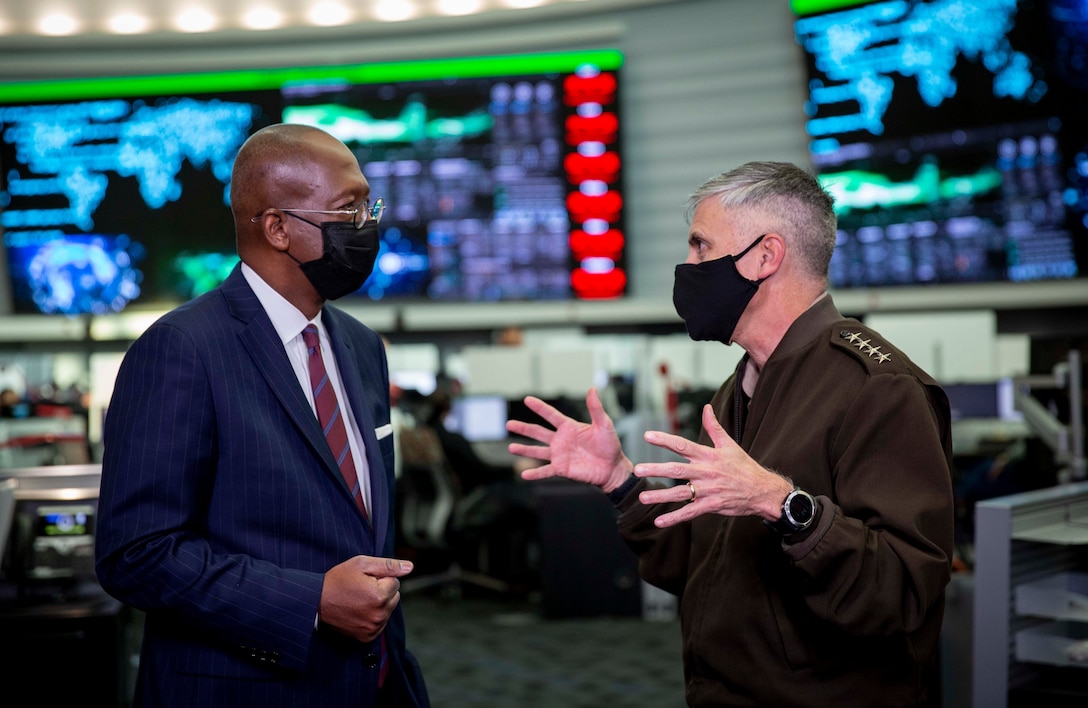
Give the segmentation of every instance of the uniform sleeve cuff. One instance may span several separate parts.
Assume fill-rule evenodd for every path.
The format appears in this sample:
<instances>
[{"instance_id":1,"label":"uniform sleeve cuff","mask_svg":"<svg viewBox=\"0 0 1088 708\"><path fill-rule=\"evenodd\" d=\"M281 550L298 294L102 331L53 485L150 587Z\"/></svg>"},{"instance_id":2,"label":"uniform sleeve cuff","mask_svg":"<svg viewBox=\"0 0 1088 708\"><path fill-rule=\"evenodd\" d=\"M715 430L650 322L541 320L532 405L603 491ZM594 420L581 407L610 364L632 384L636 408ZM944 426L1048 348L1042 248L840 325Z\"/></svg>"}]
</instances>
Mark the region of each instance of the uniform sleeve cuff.
<instances>
[{"instance_id":1,"label":"uniform sleeve cuff","mask_svg":"<svg viewBox=\"0 0 1088 708\"><path fill-rule=\"evenodd\" d=\"M638 484L640 479L632 473L623 484L607 494L610 501L615 505L619 505Z\"/></svg>"}]
</instances>

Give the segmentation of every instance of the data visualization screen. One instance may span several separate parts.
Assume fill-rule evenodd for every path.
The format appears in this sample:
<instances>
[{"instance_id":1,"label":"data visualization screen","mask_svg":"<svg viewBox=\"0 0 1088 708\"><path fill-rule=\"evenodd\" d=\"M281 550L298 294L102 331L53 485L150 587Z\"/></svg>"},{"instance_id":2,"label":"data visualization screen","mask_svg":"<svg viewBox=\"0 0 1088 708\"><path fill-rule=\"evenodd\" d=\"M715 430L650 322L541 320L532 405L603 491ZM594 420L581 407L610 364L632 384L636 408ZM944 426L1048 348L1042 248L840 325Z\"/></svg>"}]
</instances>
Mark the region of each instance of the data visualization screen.
<instances>
[{"instance_id":1,"label":"data visualization screen","mask_svg":"<svg viewBox=\"0 0 1088 708\"><path fill-rule=\"evenodd\" d=\"M1088 205L1088 132L1085 121L1088 105L1088 5L1066 0L887 0L879 2L794 0L796 39L804 54L808 75L805 127L813 166L836 202L840 230L830 274L833 287L849 287L1065 279L1088 275L1085 216Z\"/></svg>"},{"instance_id":2,"label":"data visualization screen","mask_svg":"<svg viewBox=\"0 0 1088 708\"><path fill-rule=\"evenodd\" d=\"M3 171L0 222L18 311L73 314L119 312L138 299L185 300L213 286L238 260L231 256L233 226L226 197L234 155L250 133L268 122L264 107L251 97L246 101L159 96L0 106L0 167Z\"/></svg>"},{"instance_id":3,"label":"data visualization screen","mask_svg":"<svg viewBox=\"0 0 1088 708\"><path fill-rule=\"evenodd\" d=\"M66 314L119 312L136 304L170 305L195 297L217 286L237 264L228 189L234 157L246 138L261 127L280 122L314 125L341 139L357 155L374 197L383 197L388 207L380 227L381 247L374 273L353 298L376 300L500 301L616 298L627 292L619 106L621 55L613 49L386 64L0 84L0 219L16 311Z\"/></svg>"}]
</instances>

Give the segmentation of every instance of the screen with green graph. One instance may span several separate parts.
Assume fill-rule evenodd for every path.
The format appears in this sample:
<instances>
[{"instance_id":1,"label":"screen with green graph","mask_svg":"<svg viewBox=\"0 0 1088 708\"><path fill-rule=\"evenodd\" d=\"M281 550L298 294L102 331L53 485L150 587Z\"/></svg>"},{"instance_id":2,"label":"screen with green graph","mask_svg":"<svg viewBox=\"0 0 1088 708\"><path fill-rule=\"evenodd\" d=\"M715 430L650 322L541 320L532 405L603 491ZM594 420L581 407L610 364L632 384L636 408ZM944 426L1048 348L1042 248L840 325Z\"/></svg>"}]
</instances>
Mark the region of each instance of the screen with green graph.
<instances>
[{"instance_id":1,"label":"screen with green graph","mask_svg":"<svg viewBox=\"0 0 1088 708\"><path fill-rule=\"evenodd\" d=\"M808 78L805 110L810 158L822 182L835 197L840 226L831 269L832 286L845 288L926 284L1067 279L1088 276L1088 24L1083 2L1070 0L883 0L794 0L796 41L804 53Z\"/></svg>"},{"instance_id":2,"label":"screen with green graph","mask_svg":"<svg viewBox=\"0 0 1088 708\"><path fill-rule=\"evenodd\" d=\"M353 297L374 300L489 301L617 298L627 292L619 100L622 54L608 49L375 64L25 82L0 85L0 220L16 312L69 314L116 312L141 305L156 306L184 301L217 286L237 262L228 196L234 155L250 133L276 122L310 124L337 136L356 153L374 196L386 199L381 248L374 274Z\"/></svg>"}]
</instances>

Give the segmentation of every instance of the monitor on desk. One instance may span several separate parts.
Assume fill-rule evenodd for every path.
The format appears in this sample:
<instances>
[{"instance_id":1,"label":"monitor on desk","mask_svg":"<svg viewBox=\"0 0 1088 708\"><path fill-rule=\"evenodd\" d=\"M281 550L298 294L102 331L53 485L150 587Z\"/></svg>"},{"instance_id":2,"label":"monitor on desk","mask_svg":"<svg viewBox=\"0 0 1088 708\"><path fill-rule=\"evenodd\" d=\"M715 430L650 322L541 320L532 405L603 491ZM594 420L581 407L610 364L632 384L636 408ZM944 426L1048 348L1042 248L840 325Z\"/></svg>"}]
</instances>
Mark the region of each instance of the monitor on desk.
<instances>
[{"instance_id":1,"label":"monitor on desk","mask_svg":"<svg viewBox=\"0 0 1088 708\"><path fill-rule=\"evenodd\" d=\"M974 383L944 384L942 387L948 397L953 421L968 419L995 419L1005 421L1017 421L1022 419L1022 414L1015 409L1013 402L1013 381L1007 377L994 382Z\"/></svg>"},{"instance_id":2,"label":"monitor on desk","mask_svg":"<svg viewBox=\"0 0 1088 708\"><path fill-rule=\"evenodd\" d=\"M445 425L448 430L459 433L471 442L480 442L502 440L507 437L506 424L508 417L507 401L504 397L496 395L463 395L453 400L450 412L445 421Z\"/></svg>"},{"instance_id":3,"label":"monitor on desk","mask_svg":"<svg viewBox=\"0 0 1088 708\"><path fill-rule=\"evenodd\" d=\"M14 502L5 526L8 536L0 580L16 585L24 593L49 595L58 589L58 585L67 587L94 580L94 537L101 472L100 464L74 464L0 469L0 484L14 480L13 496Z\"/></svg>"},{"instance_id":4,"label":"monitor on desk","mask_svg":"<svg viewBox=\"0 0 1088 708\"><path fill-rule=\"evenodd\" d=\"M943 387L948 398L953 420L986 418L991 419L998 417L998 407L996 387L992 384L982 383L971 383L967 384L947 384Z\"/></svg>"}]
</instances>

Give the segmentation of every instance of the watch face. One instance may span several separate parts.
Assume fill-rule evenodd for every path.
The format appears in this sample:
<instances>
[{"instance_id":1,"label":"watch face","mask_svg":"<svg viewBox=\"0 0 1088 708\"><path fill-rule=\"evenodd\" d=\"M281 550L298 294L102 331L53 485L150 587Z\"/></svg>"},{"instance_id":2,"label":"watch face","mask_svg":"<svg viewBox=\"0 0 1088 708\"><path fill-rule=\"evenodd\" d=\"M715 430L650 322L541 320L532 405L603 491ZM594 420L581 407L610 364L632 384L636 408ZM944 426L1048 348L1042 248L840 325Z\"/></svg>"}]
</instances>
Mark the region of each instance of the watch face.
<instances>
[{"instance_id":1,"label":"watch face","mask_svg":"<svg viewBox=\"0 0 1088 708\"><path fill-rule=\"evenodd\" d=\"M813 517L814 509L811 498L803 494L793 494L790 500L789 507L789 515L795 523L801 524L805 524Z\"/></svg>"}]
</instances>

